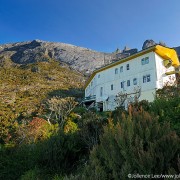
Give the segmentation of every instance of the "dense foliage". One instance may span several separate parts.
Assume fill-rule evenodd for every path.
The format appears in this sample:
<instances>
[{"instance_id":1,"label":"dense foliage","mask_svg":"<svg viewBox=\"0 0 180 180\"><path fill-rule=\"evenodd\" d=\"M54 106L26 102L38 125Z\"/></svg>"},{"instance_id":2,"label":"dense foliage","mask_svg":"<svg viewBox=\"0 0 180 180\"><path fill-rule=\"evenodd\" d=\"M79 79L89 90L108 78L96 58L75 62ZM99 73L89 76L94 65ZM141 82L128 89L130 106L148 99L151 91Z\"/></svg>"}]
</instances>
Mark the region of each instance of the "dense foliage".
<instances>
[{"instance_id":1,"label":"dense foliage","mask_svg":"<svg viewBox=\"0 0 180 180\"><path fill-rule=\"evenodd\" d=\"M61 67L58 62L52 61L50 62L44 62L11 68L7 66L0 68L0 83L2 84L0 91L0 153L0 179L12 180L15 179L27 180L46 179L62 179L66 180L71 179L128 179L128 174L178 174L180 171L180 109L180 90L178 85L170 87L169 86L157 91L157 96L154 102L150 103L146 101L136 102L130 105L128 110L118 108L112 112L102 112L90 111L80 106L76 106L82 97L82 92L79 88L83 85L83 77L79 74L65 67Z\"/></svg>"},{"instance_id":2,"label":"dense foliage","mask_svg":"<svg viewBox=\"0 0 180 180\"><path fill-rule=\"evenodd\" d=\"M87 179L122 179L126 180L128 174L134 174L138 172L140 174L170 174L174 173L178 174L179 171L178 166L178 154L180 151L180 145L179 147L180 140L174 131L171 130L169 124L165 123L161 126L158 120L146 112L142 111L143 112L132 112L132 116L123 116L119 122L115 125L111 122L104 129L104 133L101 139L100 145L96 146L91 153L90 158L90 164L86 168L85 174Z\"/></svg>"},{"instance_id":3,"label":"dense foliage","mask_svg":"<svg viewBox=\"0 0 180 180\"><path fill-rule=\"evenodd\" d=\"M68 93L68 91L73 89L78 93L83 86L84 78L81 74L73 71L67 67L63 67L58 62L51 60L48 62L41 62L33 64L25 65L8 65L0 67L0 122L0 143L7 143L11 141L11 137L17 126L17 123L21 122L24 119L31 118L38 115L42 115L44 110L44 104L47 98L54 96L54 92L59 92L59 96L63 90L63 96L65 89ZM82 96L82 93L79 95Z\"/></svg>"}]
</instances>

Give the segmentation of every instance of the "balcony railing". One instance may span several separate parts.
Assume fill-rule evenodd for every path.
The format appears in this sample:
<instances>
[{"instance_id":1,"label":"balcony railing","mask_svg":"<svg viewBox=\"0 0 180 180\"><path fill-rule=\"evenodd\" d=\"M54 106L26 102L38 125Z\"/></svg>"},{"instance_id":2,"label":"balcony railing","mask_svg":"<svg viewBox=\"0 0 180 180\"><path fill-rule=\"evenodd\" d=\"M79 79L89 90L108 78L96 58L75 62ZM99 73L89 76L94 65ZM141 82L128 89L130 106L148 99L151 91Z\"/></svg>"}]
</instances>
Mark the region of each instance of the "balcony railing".
<instances>
[{"instance_id":1,"label":"balcony railing","mask_svg":"<svg viewBox=\"0 0 180 180\"><path fill-rule=\"evenodd\" d=\"M89 101L96 100L96 95L92 95L92 96L85 97L84 100L85 101Z\"/></svg>"}]
</instances>

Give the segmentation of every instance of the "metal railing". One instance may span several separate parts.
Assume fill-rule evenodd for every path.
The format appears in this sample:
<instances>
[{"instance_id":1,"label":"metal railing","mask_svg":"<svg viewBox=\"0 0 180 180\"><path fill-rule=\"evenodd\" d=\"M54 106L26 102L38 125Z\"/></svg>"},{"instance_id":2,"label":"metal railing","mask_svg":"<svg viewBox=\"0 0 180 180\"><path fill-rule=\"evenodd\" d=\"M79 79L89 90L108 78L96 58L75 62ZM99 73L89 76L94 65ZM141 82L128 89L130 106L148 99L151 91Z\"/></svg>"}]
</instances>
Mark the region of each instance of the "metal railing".
<instances>
[{"instance_id":1,"label":"metal railing","mask_svg":"<svg viewBox=\"0 0 180 180\"><path fill-rule=\"evenodd\" d=\"M92 95L94 96L89 96L84 98L84 101L88 101L95 100L96 99L96 95Z\"/></svg>"}]
</instances>

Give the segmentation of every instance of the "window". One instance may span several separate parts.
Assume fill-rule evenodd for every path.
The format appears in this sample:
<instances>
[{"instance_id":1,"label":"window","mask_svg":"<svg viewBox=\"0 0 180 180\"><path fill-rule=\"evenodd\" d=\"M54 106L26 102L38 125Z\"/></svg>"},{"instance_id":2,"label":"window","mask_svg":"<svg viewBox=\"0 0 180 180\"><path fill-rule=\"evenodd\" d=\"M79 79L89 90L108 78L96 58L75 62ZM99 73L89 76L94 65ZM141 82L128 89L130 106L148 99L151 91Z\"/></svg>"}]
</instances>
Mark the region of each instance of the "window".
<instances>
[{"instance_id":1,"label":"window","mask_svg":"<svg viewBox=\"0 0 180 180\"><path fill-rule=\"evenodd\" d=\"M150 74L149 74L145 76L143 76L143 83L150 82L151 81Z\"/></svg>"},{"instance_id":2,"label":"window","mask_svg":"<svg viewBox=\"0 0 180 180\"><path fill-rule=\"evenodd\" d=\"M141 60L141 64L144 65L149 63L149 57L146 57Z\"/></svg>"},{"instance_id":3,"label":"window","mask_svg":"<svg viewBox=\"0 0 180 180\"><path fill-rule=\"evenodd\" d=\"M145 59L143 59L145 58L141 59L141 64L144 65L145 65Z\"/></svg>"},{"instance_id":4,"label":"window","mask_svg":"<svg viewBox=\"0 0 180 180\"><path fill-rule=\"evenodd\" d=\"M111 86L111 90L113 90L113 83Z\"/></svg>"},{"instance_id":5,"label":"window","mask_svg":"<svg viewBox=\"0 0 180 180\"><path fill-rule=\"evenodd\" d=\"M148 64L149 62L149 57L146 57L145 59L145 63Z\"/></svg>"},{"instance_id":6,"label":"window","mask_svg":"<svg viewBox=\"0 0 180 180\"><path fill-rule=\"evenodd\" d=\"M103 87L100 87L100 95L102 98L103 94Z\"/></svg>"},{"instance_id":7,"label":"window","mask_svg":"<svg viewBox=\"0 0 180 180\"><path fill-rule=\"evenodd\" d=\"M147 75L147 82L150 82L150 75Z\"/></svg>"},{"instance_id":8,"label":"window","mask_svg":"<svg viewBox=\"0 0 180 180\"><path fill-rule=\"evenodd\" d=\"M133 80L133 84L136 85L137 85L137 78L134 78Z\"/></svg>"},{"instance_id":9,"label":"window","mask_svg":"<svg viewBox=\"0 0 180 180\"><path fill-rule=\"evenodd\" d=\"M130 80L127 80L127 86L130 86Z\"/></svg>"},{"instance_id":10,"label":"window","mask_svg":"<svg viewBox=\"0 0 180 180\"><path fill-rule=\"evenodd\" d=\"M118 74L118 68L115 69L115 74Z\"/></svg>"},{"instance_id":11,"label":"window","mask_svg":"<svg viewBox=\"0 0 180 180\"><path fill-rule=\"evenodd\" d=\"M143 76L143 83L146 83L146 76Z\"/></svg>"},{"instance_id":12,"label":"window","mask_svg":"<svg viewBox=\"0 0 180 180\"><path fill-rule=\"evenodd\" d=\"M120 67L120 72L123 72L123 66Z\"/></svg>"},{"instance_id":13,"label":"window","mask_svg":"<svg viewBox=\"0 0 180 180\"><path fill-rule=\"evenodd\" d=\"M127 70L131 69L130 68L129 64L127 64L126 67Z\"/></svg>"},{"instance_id":14,"label":"window","mask_svg":"<svg viewBox=\"0 0 180 180\"><path fill-rule=\"evenodd\" d=\"M121 88L124 88L124 82L121 82Z\"/></svg>"},{"instance_id":15,"label":"window","mask_svg":"<svg viewBox=\"0 0 180 180\"><path fill-rule=\"evenodd\" d=\"M98 74L98 78L100 78L100 74Z\"/></svg>"}]
</instances>

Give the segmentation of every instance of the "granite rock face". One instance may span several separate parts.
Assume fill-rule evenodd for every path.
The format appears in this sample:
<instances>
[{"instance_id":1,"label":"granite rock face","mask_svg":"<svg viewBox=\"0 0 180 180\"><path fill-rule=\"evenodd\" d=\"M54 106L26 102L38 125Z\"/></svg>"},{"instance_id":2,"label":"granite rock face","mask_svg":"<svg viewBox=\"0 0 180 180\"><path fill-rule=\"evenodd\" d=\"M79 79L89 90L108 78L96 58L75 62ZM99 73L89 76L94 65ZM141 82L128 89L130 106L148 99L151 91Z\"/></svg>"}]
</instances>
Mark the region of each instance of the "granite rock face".
<instances>
[{"instance_id":1,"label":"granite rock face","mask_svg":"<svg viewBox=\"0 0 180 180\"><path fill-rule=\"evenodd\" d=\"M115 60L118 60L129 56L138 52L138 49L135 48L131 49L130 49L126 47L125 46L124 50L119 52L119 50L115 55Z\"/></svg>"},{"instance_id":2,"label":"granite rock face","mask_svg":"<svg viewBox=\"0 0 180 180\"><path fill-rule=\"evenodd\" d=\"M66 64L72 68L85 74L89 74L97 68L101 67L107 64L111 63L114 56L112 53L106 53L94 51L90 49L63 43L56 43L37 40L33 40L33 41L18 43L0 45L0 57L8 58L12 60L14 63L21 64L25 64L37 62L42 61L48 61L48 59L52 58L56 60L58 60Z\"/></svg>"},{"instance_id":3,"label":"granite rock face","mask_svg":"<svg viewBox=\"0 0 180 180\"><path fill-rule=\"evenodd\" d=\"M176 47L173 48L176 50L176 51L178 55L180 61L180 46Z\"/></svg>"},{"instance_id":4,"label":"granite rock face","mask_svg":"<svg viewBox=\"0 0 180 180\"><path fill-rule=\"evenodd\" d=\"M157 44L155 41L151 40L147 40L143 43L142 50L143 50L148 48Z\"/></svg>"}]
</instances>

